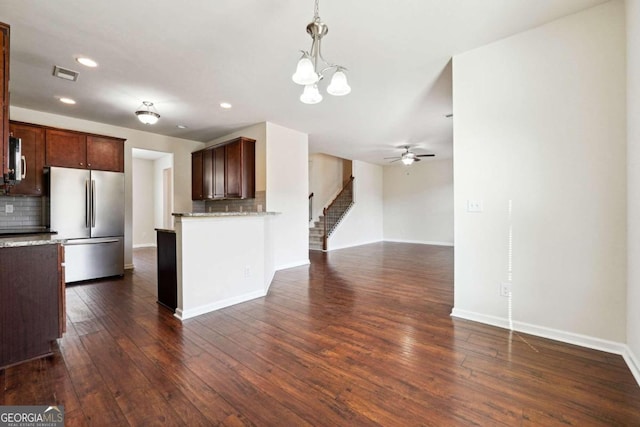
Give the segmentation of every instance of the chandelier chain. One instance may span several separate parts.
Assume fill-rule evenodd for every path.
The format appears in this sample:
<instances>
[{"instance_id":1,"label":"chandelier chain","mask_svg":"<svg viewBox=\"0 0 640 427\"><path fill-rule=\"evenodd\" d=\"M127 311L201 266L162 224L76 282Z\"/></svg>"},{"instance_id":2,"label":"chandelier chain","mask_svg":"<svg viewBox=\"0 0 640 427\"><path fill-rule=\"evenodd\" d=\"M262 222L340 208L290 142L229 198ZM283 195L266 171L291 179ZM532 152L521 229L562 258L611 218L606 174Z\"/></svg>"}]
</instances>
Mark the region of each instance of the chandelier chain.
<instances>
[{"instance_id":1,"label":"chandelier chain","mask_svg":"<svg viewBox=\"0 0 640 427\"><path fill-rule=\"evenodd\" d=\"M315 22L319 22L320 21L319 14L319 0L315 0L314 15L314 20Z\"/></svg>"}]
</instances>

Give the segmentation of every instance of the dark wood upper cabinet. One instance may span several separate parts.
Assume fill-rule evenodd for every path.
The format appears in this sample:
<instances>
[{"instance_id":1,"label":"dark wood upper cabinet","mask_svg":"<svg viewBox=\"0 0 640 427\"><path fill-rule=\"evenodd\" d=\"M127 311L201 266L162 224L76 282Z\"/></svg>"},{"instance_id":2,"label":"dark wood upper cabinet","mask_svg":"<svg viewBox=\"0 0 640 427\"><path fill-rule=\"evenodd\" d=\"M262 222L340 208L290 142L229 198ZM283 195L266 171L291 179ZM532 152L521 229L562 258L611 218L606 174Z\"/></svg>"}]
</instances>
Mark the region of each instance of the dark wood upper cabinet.
<instances>
[{"instance_id":1,"label":"dark wood upper cabinet","mask_svg":"<svg viewBox=\"0 0 640 427\"><path fill-rule=\"evenodd\" d=\"M86 135L81 133L54 129L46 129L46 152L45 161L47 166L54 166L74 168L87 168L86 163Z\"/></svg>"},{"instance_id":2,"label":"dark wood upper cabinet","mask_svg":"<svg viewBox=\"0 0 640 427\"><path fill-rule=\"evenodd\" d=\"M0 100L2 103L0 110L0 135L1 139L0 144L0 177L4 177L8 174L9 168L9 156L8 154L9 148L8 144L9 140L9 68L10 46L10 28L8 24L0 23L0 44L2 48L0 52Z\"/></svg>"},{"instance_id":3,"label":"dark wood upper cabinet","mask_svg":"<svg viewBox=\"0 0 640 427\"><path fill-rule=\"evenodd\" d=\"M204 200L203 187L203 151L200 151L192 153L192 200Z\"/></svg>"},{"instance_id":4,"label":"dark wood upper cabinet","mask_svg":"<svg viewBox=\"0 0 640 427\"><path fill-rule=\"evenodd\" d=\"M124 172L124 140L116 138L88 135L86 141L87 167L91 169L109 171Z\"/></svg>"},{"instance_id":5,"label":"dark wood upper cabinet","mask_svg":"<svg viewBox=\"0 0 640 427\"><path fill-rule=\"evenodd\" d=\"M244 137L240 137L222 144L192 153L192 200L231 199L239 199L255 198L255 140Z\"/></svg>"},{"instance_id":6,"label":"dark wood upper cabinet","mask_svg":"<svg viewBox=\"0 0 640 427\"><path fill-rule=\"evenodd\" d=\"M44 129L40 126L14 122L10 122L10 132L12 136L21 139L23 164L23 172L21 181L10 188L10 194L15 195L41 196L43 193L43 171L45 159L45 134Z\"/></svg>"},{"instance_id":7,"label":"dark wood upper cabinet","mask_svg":"<svg viewBox=\"0 0 640 427\"><path fill-rule=\"evenodd\" d=\"M242 171L243 167L242 158L242 146L241 141L236 141L225 146L226 155L225 160L225 191L226 197L235 198L241 197L242 191Z\"/></svg>"},{"instance_id":8,"label":"dark wood upper cabinet","mask_svg":"<svg viewBox=\"0 0 640 427\"><path fill-rule=\"evenodd\" d=\"M221 146L213 149L213 161L214 165L213 172L213 197L216 199L225 198L225 146Z\"/></svg>"},{"instance_id":9,"label":"dark wood upper cabinet","mask_svg":"<svg viewBox=\"0 0 640 427\"><path fill-rule=\"evenodd\" d=\"M213 187L213 180L214 154L214 150L207 150L202 153L203 159L203 173L202 178L203 192L203 196L205 199L209 199L213 198L214 194Z\"/></svg>"},{"instance_id":10,"label":"dark wood upper cabinet","mask_svg":"<svg viewBox=\"0 0 640 427\"><path fill-rule=\"evenodd\" d=\"M45 144L46 148L45 165L51 166L124 172L124 139L110 137L52 128L46 128Z\"/></svg>"}]
</instances>

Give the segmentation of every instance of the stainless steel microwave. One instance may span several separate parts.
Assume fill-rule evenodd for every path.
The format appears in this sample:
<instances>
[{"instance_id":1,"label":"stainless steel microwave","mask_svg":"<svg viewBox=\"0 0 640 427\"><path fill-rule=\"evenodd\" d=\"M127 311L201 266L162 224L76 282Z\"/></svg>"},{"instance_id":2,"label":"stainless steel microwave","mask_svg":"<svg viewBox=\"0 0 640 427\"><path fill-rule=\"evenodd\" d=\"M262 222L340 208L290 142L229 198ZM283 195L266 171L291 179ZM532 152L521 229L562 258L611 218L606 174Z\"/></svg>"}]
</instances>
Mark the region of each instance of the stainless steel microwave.
<instances>
[{"instance_id":1,"label":"stainless steel microwave","mask_svg":"<svg viewBox=\"0 0 640 427\"><path fill-rule=\"evenodd\" d=\"M21 181L24 176L23 163L24 159L22 155L22 146L21 139L10 136L9 143L9 168L8 179L10 183L15 183Z\"/></svg>"}]
</instances>

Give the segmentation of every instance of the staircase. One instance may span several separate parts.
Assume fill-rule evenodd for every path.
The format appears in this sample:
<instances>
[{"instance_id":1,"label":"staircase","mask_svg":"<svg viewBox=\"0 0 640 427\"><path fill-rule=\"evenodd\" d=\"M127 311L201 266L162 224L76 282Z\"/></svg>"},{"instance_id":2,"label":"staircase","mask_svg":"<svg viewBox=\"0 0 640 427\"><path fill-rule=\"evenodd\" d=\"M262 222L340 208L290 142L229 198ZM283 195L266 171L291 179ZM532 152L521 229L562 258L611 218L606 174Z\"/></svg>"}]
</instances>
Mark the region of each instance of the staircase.
<instances>
[{"instance_id":1,"label":"staircase","mask_svg":"<svg viewBox=\"0 0 640 427\"><path fill-rule=\"evenodd\" d=\"M343 188L333 201L327 207L323 209L323 213L309 230L309 248L312 250L327 250L327 239L335 229L340 222L354 203L353 194L353 185L354 177L350 178Z\"/></svg>"},{"instance_id":2,"label":"staircase","mask_svg":"<svg viewBox=\"0 0 640 427\"><path fill-rule=\"evenodd\" d=\"M324 217L325 216L321 215L318 220L314 222L314 226L309 229L309 249L314 250L323 250L323 245L324 223Z\"/></svg>"}]
</instances>

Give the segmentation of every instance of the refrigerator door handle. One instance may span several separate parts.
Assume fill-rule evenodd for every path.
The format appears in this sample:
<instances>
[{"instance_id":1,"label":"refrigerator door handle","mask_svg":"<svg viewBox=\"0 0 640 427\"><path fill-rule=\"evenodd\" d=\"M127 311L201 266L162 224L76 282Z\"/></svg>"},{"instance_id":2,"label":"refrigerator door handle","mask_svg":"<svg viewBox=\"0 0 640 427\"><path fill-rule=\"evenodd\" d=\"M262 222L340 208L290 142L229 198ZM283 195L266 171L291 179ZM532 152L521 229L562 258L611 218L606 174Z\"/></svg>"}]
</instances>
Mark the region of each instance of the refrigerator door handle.
<instances>
[{"instance_id":1,"label":"refrigerator door handle","mask_svg":"<svg viewBox=\"0 0 640 427\"><path fill-rule=\"evenodd\" d=\"M88 245L97 244L113 243L117 243L121 240L118 238L99 238L97 239L78 239L68 240L63 243L63 246Z\"/></svg>"},{"instance_id":2,"label":"refrigerator door handle","mask_svg":"<svg viewBox=\"0 0 640 427\"><path fill-rule=\"evenodd\" d=\"M85 224L86 228L90 228L90 210L91 212L90 199L89 180L85 180Z\"/></svg>"},{"instance_id":3,"label":"refrigerator door handle","mask_svg":"<svg viewBox=\"0 0 640 427\"><path fill-rule=\"evenodd\" d=\"M95 223L96 217L95 219L96 203L96 199L95 180L91 180L91 228L95 227Z\"/></svg>"}]
</instances>

